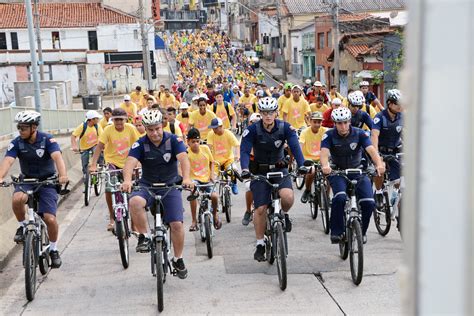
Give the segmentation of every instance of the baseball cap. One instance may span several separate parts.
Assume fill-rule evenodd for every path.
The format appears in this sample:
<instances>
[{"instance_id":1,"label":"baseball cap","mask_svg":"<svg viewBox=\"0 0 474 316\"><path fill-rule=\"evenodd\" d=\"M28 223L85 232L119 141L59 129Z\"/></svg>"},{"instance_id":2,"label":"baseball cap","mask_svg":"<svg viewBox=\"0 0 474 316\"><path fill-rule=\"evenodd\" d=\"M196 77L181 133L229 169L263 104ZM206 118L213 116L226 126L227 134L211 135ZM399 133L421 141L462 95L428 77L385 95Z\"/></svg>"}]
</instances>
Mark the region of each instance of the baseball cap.
<instances>
[{"instance_id":1,"label":"baseball cap","mask_svg":"<svg viewBox=\"0 0 474 316\"><path fill-rule=\"evenodd\" d=\"M193 127L193 128L190 129L187 134L187 138L188 140L191 139L200 139L200 134L199 130Z\"/></svg>"},{"instance_id":2,"label":"baseball cap","mask_svg":"<svg viewBox=\"0 0 474 316\"><path fill-rule=\"evenodd\" d=\"M130 101L131 99L130 95L126 94L128 95L124 95L124 101Z\"/></svg>"},{"instance_id":3,"label":"baseball cap","mask_svg":"<svg viewBox=\"0 0 474 316\"><path fill-rule=\"evenodd\" d=\"M321 112L315 111L317 112L312 112L310 118L312 120L323 120L323 116Z\"/></svg>"},{"instance_id":4,"label":"baseball cap","mask_svg":"<svg viewBox=\"0 0 474 316\"><path fill-rule=\"evenodd\" d=\"M342 103L342 102L339 98L336 98L332 99L331 103L337 105L341 105Z\"/></svg>"},{"instance_id":5,"label":"baseball cap","mask_svg":"<svg viewBox=\"0 0 474 316\"><path fill-rule=\"evenodd\" d=\"M126 119L127 118L127 114L126 111L120 108L114 108L112 112L112 118L122 118Z\"/></svg>"},{"instance_id":6,"label":"baseball cap","mask_svg":"<svg viewBox=\"0 0 474 316\"><path fill-rule=\"evenodd\" d=\"M213 119L212 119L211 123L212 124L207 127L211 129L216 128L223 125L223 123L221 119L219 118L215 118Z\"/></svg>"},{"instance_id":7,"label":"baseball cap","mask_svg":"<svg viewBox=\"0 0 474 316\"><path fill-rule=\"evenodd\" d=\"M182 102L180 105L179 109L188 109L189 107L189 106L186 102Z\"/></svg>"},{"instance_id":8,"label":"baseball cap","mask_svg":"<svg viewBox=\"0 0 474 316\"><path fill-rule=\"evenodd\" d=\"M260 120L261 118L261 117L260 113L254 113L250 116L249 120L250 122L254 122Z\"/></svg>"},{"instance_id":9,"label":"baseball cap","mask_svg":"<svg viewBox=\"0 0 474 316\"><path fill-rule=\"evenodd\" d=\"M287 82L289 83L285 83L284 87L285 91L287 89L292 89L293 85L294 84Z\"/></svg>"},{"instance_id":10,"label":"baseball cap","mask_svg":"<svg viewBox=\"0 0 474 316\"><path fill-rule=\"evenodd\" d=\"M320 81L316 81L313 85L316 87L322 87L322 83Z\"/></svg>"},{"instance_id":11,"label":"baseball cap","mask_svg":"<svg viewBox=\"0 0 474 316\"><path fill-rule=\"evenodd\" d=\"M102 114L101 116L97 111L93 110L89 110L86 114L86 118L87 120L97 118L102 118Z\"/></svg>"},{"instance_id":12,"label":"baseball cap","mask_svg":"<svg viewBox=\"0 0 474 316\"><path fill-rule=\"evenodd\" d=\"M298 89L302 91L303 91L302 87L298 85L294 85L292 88L292 92L294 89Z\"/></svg>"}]
</instances>

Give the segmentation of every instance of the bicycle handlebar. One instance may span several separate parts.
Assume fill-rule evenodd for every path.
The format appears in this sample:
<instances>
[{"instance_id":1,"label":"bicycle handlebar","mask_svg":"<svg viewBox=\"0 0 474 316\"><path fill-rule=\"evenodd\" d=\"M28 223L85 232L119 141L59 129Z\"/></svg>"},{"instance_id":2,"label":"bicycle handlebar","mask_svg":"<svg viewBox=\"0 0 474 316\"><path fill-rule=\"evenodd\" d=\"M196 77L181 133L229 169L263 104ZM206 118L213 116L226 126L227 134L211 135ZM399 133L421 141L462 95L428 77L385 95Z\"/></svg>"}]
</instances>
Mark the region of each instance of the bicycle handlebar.
<instances>
[{"instance_id":1,"label":"bicycle handlebar","mask_svg":"<svg viewBox=\"0 0 474 316\"><path fill-rule=\"evenodd\" d=\"M56 186L60 184L57 176L51 177L46 179L42 181L36 178L26 178L21 181L19 177L11 176L12 181L8 182L4 181L5 182L0 183L0 187L8 187L14 185L19 185L22 192L27 193L21 189L21 185L36 185L32 193L35 193L42 187L46 185L52 185ZM68 189L69 181L64 185L63 189L62 186L58 193L61 195L69 194L70 190Z\"/></svg>"}]
</instances>

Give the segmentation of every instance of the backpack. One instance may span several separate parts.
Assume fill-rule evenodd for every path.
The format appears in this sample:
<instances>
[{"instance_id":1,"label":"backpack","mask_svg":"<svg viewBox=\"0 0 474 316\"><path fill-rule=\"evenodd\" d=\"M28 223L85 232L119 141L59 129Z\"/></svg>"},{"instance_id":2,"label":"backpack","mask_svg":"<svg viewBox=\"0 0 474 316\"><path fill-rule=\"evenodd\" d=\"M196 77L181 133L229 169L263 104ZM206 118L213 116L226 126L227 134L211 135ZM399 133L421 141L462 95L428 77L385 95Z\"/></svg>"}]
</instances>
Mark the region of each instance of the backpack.
<instances>
[{"instance_id":1,"label":"backpack","mask_svg":"<svg viewBox=\"0 0 474 316\"><path fill-rule=\"evenodd\" d=\"M83 128L81 133L79 137L79 140L83 137L87 129L87 122L84 122L83 124ZM98 129L98 125L96 123L94 126L96 130L97 136L99 135Z\"/></svg>"},{"instance_id":2,"label":"backpack","mask_svg":"<svg viewBox=\"0 0 474 316\"><path fill-rule=\"evenodd\" d=\"M227 113L227 115L229 119L229 121L231 120L231 116L229 110L229 103L224 101L224 106ZM217 106L217 102L214 102L213 105L213 111L216 115Z\"/></svg>"},{"instance_id":3,"label":"backpack","mask_svg":"<svg viewBox=\"0 0 474 316\"><path fill-rule=\"evenodd\" d=\"M175 125L170 123L168 123L170 127L170 130L172 134L175 134Z\"/></svg>"},{"instance_id":4,"label":"backpack","mask_svg":"<svg viewBox=\"0 0 474 316\"><path fill-rule=\"evenodd\" d=\"M254 101L252 104L253 113L256 113L256 105Z\"/></svg>"}]
</instances>

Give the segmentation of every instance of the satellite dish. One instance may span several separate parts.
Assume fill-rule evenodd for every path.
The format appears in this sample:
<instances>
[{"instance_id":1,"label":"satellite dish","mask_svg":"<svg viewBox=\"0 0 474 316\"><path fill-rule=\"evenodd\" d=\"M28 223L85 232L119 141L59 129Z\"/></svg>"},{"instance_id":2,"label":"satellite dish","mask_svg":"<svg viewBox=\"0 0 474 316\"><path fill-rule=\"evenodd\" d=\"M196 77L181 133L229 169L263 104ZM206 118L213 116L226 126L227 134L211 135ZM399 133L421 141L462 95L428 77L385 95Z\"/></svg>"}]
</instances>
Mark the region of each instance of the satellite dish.
<instances>
[{"instance_id":1,"label":"satellite dish","mask_svg":"<svg viewBox=\"0 0 474 316\"><path fill-rule=\"evenodd\" d=\"M390 18L392 18L392 19L398 16L398 11L392 11L390 14Z\"/></svg>"}]
</instances>

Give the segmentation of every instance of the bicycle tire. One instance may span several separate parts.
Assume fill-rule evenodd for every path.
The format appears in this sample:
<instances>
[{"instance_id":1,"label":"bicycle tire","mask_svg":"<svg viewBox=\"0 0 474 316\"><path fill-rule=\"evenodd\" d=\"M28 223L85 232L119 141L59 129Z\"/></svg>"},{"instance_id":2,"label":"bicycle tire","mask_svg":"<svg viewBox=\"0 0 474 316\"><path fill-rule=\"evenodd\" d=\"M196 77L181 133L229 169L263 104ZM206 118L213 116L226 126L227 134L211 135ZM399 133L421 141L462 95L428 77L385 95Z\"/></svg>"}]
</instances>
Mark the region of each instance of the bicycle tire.
<instances>
[{"instance_id":1,"label":"bicycle tire","mask_svg":"<svg viewBox=\"0 0 474 316\"><path fill-rule=\"evenodd\" d=\"M359 285L362 281L364 260L363 253L363 240L362 231L359 220L353 220L351 224L350 235L348 239L350 244L350 263L352 280L355 285Z\"/></svg>"},{"instance_id":2,"label":"bicycle tire","mask_svg":"<svg viewBox=\"0 0 474 316\"><path fill-rule=\"evenodd\" d=\"M330 221L329 210L329 200L326 188L324 184L320 190L320 204L321 218L323 226L324 231L326 235L329 234L330 228L330 224L329 226Z\"/></svg>"},{"instance_id":3,"label":"bicycle tire","mask_svg":"<svg viewBox=\"0 0 474 316\"><path fill-rule=\"evenodd\" d=\"M198 220L198 224L201 240L203 242L207 241L206 240L205 227L204 229L203 215L204 211L200 211L199 213Z\"/></svg>"},{"instance_id":4,"label":"bicycle tire","mask_svg":"<svg viewBox=\"0 0 474 316\"><path fill-rule=\"evenodd\" d=\"M42 275L44 275L48 273L50 267L50 263L49 248L48 250L44 252L43 251L43 249L49 245L49 236L48 236L46 227L42 226L41 227L41 241L39 245L40 247L40 252L42 252L43 252L40 256L38 259L39 269Z\"/></svg>"},{"instance_id":5,"label":"bicycle tire","mask_svg":"<svg viewBox=\"0 0 474 316\"><path fill-rule=\"evenodd\" d=\"M397 228L399 232L401 237L402 237L402 216L401 218L402 210L402 204L401 197L398 202L398 217L396 218L397 222Z\"/></svg>"},{"instance_id":6,"label":"bicycle tire","mask_svg":"<svg viewBox=\"0 0 474 316\"><path fill-rule=\"evenodd\" d=\"M225 210L225 215L227 223L230 223L231 221L231 202L230 191L228 188L224 188L224 192Z\"/></svg>"},{"instance_id":7,"label":"bicycle tire","mask_svg":"<svg viewBox=\"0 0 474 316\"><path fill-rule=\"evenodd\" d=\"M342 260L346 260L348 256L349 252L349 248L347 236L344 236L344 238L339 244L339 246L340 256Z\"/></svg>"},{"instance_id":8,"label":"bicycle tire","mask_svg":"<svg viewBox=\"0 0 474 316\"><path fill-rule=\"evenodd\" d=\"M318 193L319 192L315 191L310 196L309 202L311 215L311 217L314 221L317 217L318 209L319 202L318 201Z\"/></svg>"},{"instance_id":9,"label":"bicycle tire","mask_svg":"<svg viewBox=\"0 0 474 316\"><path fill-rule=\"evenodd\" d=\"M302 175L304 176L297 176L295 180L296 186L297 189L300 190L304 187L306 178L306 175Z\"/></svg>"},{"instance_id":10,"label":"bicycle tire","mask_svg":"<svg viewBox=\"0 0 474 316\"><path fill-rule=\"evenodd\" d=\"M277 269L280 289L283 291L287 288L287 273L286 254L286 250L284 234L282 225L279 221L276 224L276 235L277 237L275 245L274 245L276 252Z\"/></svg>"},{"instance_id":11,"label":"bicycle tire","mask_svg":"<svg viewBox=\"0 0 474 316\"><path fill-rule=\"evenodd\" d=\"M98 175L96 175L96 180L94 184L94 190L95 196L100 196L100 195L102 191L102 178Z\"/></svg>"},{"instance_id":12,"label":"bicycle tire","mask_svg":"<svg viewBox=\"0 0 474 316\"><path fill-rule=\"evenodd\" d=\"M24 256L25 260L24 264L25 274L25 289L27 300L30 301L34 300L36 288L36 262L35 245L36 239L33 231L28 231L25 239L24 248Z\"/></svg>"},{"instance_id":13,"label":"bicycle tire","mask_svg":"<svg viewBox=\"0 0 474 316\"><path fill-rule=\"evenodd\" d=\"M208 258L211 259L213 256L213 245L212 236L211 223L211 219L209 214L206 214L204 217L204 226L206 238L206 245Z\"/></svg>"},{"instance_id":14,"label":"bicycle tire","mask_svg":"<svg viewBox=\"0 0 474 316\"><path fill-rule=\"evenodd\" d=\"M84 194L84 205L87 206L88 206L90 202L91 184L91 179L88 172L87 172L85 176L85 184L84 182L85 187Z\"/></svg>"},{"instance_id":15,"label":"bicycle tire","mask_svg":"<svg viewBox=\"0 0 474 316\"><path fill-rule=\"evenodd\" d=\"M115 231L118 241L120 253L121 261L124 268L127 269L129 266L129 243L125 220L126 222L126 218L123 218L120 222L116 221L115 224Z\"/></svg>"},{"instance_id":16,"label":"bicycle tire","mask_svg":"<svg viewBox=\"0 0 474 316\"><path fill-rule=\"evenodd\" d=\"M376 206L374 210L374 221L376 228L378 232L381 236L385 236L389 233L391 225L391 215L390 204L387 191L386 193L385 191L383 195L384 197L384 204L379 208Z\"/></svg>"},{"instance_id":17,"label":"bicycle tire","mask_svg":"<svg viewBox=\"0 0 474 316\"><path fill-rule=\"evenodd\" d=\"M159 240L155 242L155 246L156 250L155 257L156 277L157 281L157 298L158 312L162 312L164 308L164 297L163 288L164 280L163 261L162 242L163 241Z\"/></svg>"}]
</instances>

